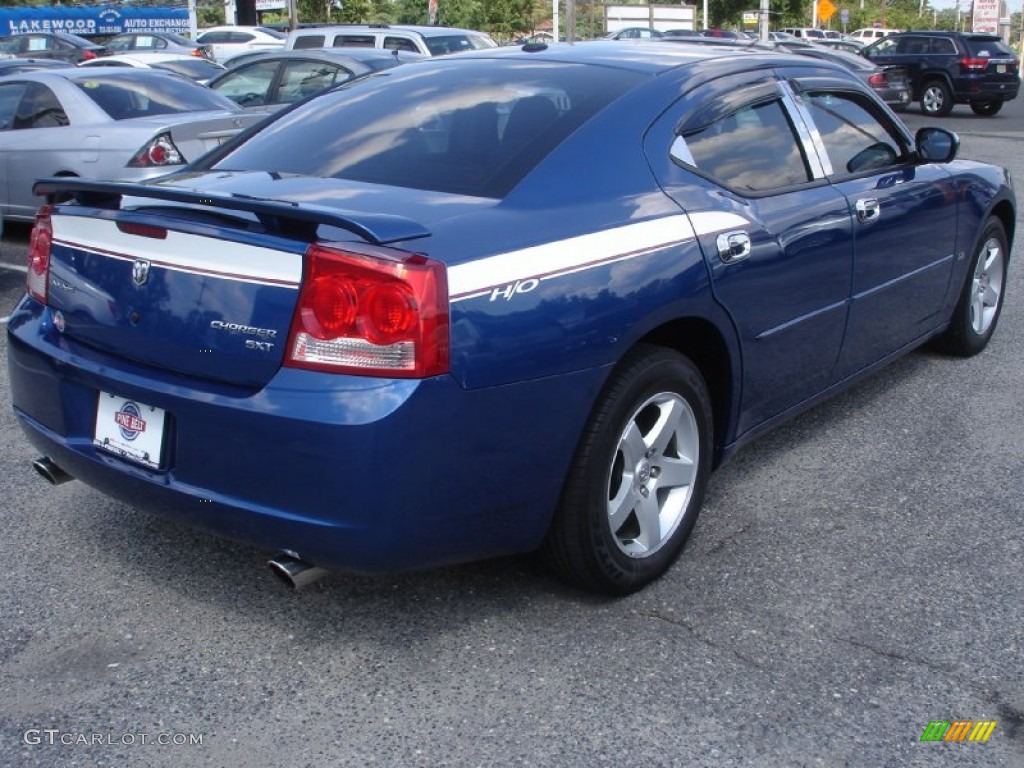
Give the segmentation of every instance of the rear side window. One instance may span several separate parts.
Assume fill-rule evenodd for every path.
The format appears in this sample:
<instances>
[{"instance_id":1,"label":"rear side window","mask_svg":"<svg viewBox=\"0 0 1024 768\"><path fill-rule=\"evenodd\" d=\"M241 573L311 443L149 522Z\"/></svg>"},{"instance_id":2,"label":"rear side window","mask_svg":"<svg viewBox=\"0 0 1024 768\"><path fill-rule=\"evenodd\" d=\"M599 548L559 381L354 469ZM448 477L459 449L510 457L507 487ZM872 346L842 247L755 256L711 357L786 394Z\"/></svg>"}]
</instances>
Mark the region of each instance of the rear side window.
<instances>
[{"instance_id":1,"label":"rear side window","mask_svg":"<svg viewBox=\"0 0 1024 768\"><path fill-rule=\"evenodd\" d=\"M435 56L471 50L493 47L493 43L487 38L481 35L465 34L426 37L425 42L431 54Z\"/></svg>"},{"instance_id":2,"label":"rear side window","mask_svg":"<svg viewBox=\"0 0 1024 768\"><path fill-rule=\"evenodd\" d=\"M526 63L480 59L433 67L427 63L393 69L384 74L353 81L279 117L228 154L215 161L214 169L257 170L341 179L486 197L503 197L563 139L644 76L633 72L608 70L597 76L591 68L576 64Z\"/></svg>"},{"instance_id":3,"label":"rear side window","mask_svg":"<svg viewBox=\"0 0 1024 768\"><path fill-rule=\"evenodd\" d=\"M417 53L420 51L413 41L406 38L390 36L385 36L383 44L383 48L390 50L407 51Z\"/></svg>"},{"instance_id":4,"label":"rear side window","mask_svg":"<svg viewBox=\"0 0 1024 768\"><path fill-rule=\"evenodd\" d=\"M68 118L59 101L49 88L39 83L31 82L28 86L15 115L13 128L18 129L45 128L65 126L69 124Z\"/></svg>"},{"instance_id":5,"label":"rear side window","mask_svg":"<svg viewBox=\"0 0 1024 768\"><path fill-rule=\"evenodd\" d=\"M302 35L295 38L293 49L312 49L325 47L326 40L324 35Z\"/></svg>"},{"instance_id":6,"label":"rear side window","mask_svg":"<svg viewBox=\"0 0 1024 768\"><path fill-rule=\"evenodd\" d=\"M686 157L684 149L677 145L673 147L673 155L730 188L742 191L760 192L802 184L810 180L811 174L800 147L799 140L779 99L747 106L718 119L711 124L683 134L682 139L691 157Z\"/></svg>"},{"instance_id":7,"label":"rear side window","mask_svg":"<svg viewBox=\"0 0 1024 768\"><path fill-rule=\"evenodd\" d=\"M359 35L347 34L345 35L336 35L333 40L333 47L366 47L371 48L375 47L375 35Z\"/></svg>"}]
</instances>

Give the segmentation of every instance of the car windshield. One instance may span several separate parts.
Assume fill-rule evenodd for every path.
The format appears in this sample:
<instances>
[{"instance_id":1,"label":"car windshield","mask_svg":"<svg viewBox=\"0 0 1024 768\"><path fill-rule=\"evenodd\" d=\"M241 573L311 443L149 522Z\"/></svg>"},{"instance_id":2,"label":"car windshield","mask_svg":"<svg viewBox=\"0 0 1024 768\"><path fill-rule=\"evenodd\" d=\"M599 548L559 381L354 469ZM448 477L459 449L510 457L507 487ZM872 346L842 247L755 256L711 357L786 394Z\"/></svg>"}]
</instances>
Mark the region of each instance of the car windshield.
<instances>
[{"instance_id":1,"label":"car windshield","mask_svg":"<svg viewBox=\"0 0 1024 768\"><path fill-rule=\"evenodd\" d=\"M487 197L502 197L563 139L641 78L637 73L608 69L596 78L590 68L576 64L526 63L475 59L448 65L417 64L361 79L327 93L281 116L228 154L211 159L216 170L259 170L318 177L327 177Z\"/></svg>"},{"instance_id":2,"label":"car windshield","mask_svg":"<svg viewBox=\"0 0 1024 768\"><path fill-rule=\"evenodd\" d=\"M0 38L0 51L9 52L19 52L21 40L16 37L7 37L5 38Z\"/></svg>"},{"instance_id":3,"label":"car windshield","mask_svg":"<svg viewBox=\"0 0 1024 768\"><path fill-rule=\"evenodd\" d=\"M103 72L102 76L83 75L72 81L114 120L118 120L198 111L219 110L237 111L237 106L226 98L204 87L183 78L160 72L140 72L136 70L117 71L100 69L91 72Z\"/></svg>"},{"instance_id":4,"label":"car windshield","mask_svg":"<svg viewBox=\"0 0 1024 768\"><path fill-rule=\"evenodd\" d=\"M489 38L483 35L466 33L468 34L458 34L426 37L424 41L431 54L435 56L471 50L495 47L495 43Z\"/></svg>"}]
</instances>

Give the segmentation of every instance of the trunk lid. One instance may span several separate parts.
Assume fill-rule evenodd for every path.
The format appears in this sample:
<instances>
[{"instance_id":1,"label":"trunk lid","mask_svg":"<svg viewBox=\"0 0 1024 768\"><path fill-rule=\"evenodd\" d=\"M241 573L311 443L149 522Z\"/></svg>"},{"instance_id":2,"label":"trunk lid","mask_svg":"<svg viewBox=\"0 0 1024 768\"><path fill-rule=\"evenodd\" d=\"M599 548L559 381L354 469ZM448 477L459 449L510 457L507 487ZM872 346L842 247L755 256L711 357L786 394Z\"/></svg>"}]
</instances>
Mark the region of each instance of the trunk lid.
<instances>
[{"instance_id":1,"label":"trunk lid","mask_svg":"<svg viewBox=\"0 0 1024 768\"><path fill-rule=\"evenodd\" d=\"M222 173L203 175L181 175L154 182L104 182L74 178L45 180L36 185L37 194L72 194L77 203L56 206L52 213L53 241L47 299L59 330L68 338L116 356L178 374L256 388L268 382L282 364L303 273L305 252L311 242L359 239L377 245L425 242L430 230L407 217L379 213L382 188L309 177L282 179L270 173ZM395 190L395 198L408 197L408 208L438 215L460 215L481 205L495 203L447 195L449 205L438 205L438 194Z\"/></svg>"},{"instance_id":2,"label":"trunk lid","mask_svg":"<svg viewBox=\"0 0 1024 768\"><path fill-rule=\"evenodd\" d=\"M149 117L132 118L131 122L136 125L143 125L152 127L154 136L164 133L169 133L173 142L187 162L192 162L205 153L219 146L244 129L265 119L265 115L245 113L224 113L208 112L206 113L187 113Z\"/></svg>"}]
</instances>

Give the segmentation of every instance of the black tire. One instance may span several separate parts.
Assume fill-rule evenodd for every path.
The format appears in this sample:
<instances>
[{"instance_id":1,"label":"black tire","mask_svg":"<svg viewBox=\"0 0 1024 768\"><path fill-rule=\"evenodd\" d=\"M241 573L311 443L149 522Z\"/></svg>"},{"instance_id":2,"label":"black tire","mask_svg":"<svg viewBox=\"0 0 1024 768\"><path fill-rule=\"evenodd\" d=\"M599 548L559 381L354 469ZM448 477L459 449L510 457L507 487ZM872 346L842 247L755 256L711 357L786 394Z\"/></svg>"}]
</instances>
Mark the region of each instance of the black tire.
<instances>
[{"instance_id":1,"label":"black tire","mask_svg":"<svg viewBox=\"0 0 1024 768\"><path fill-rule=\"evenodd\" d=\"M972 356L982 351L988 343L997 325L1004 299L1009 252L1008 242L1003 225L997 218L991 216L986 224L972 258L960 296L947 330L935 340L934 346L942 352L963 357Z\"/></svg>"},{"instance_id":2,"label":"black tire","mask_svg":"<svg viewBox=\"0 0 1024 768\"><path fill-rule=\"evenodd\" d=\"M664 573L678 556L692 530L701 507L712 460L712 418L710 400L701 372L684 356L661 347L640 345L628 354L611 375L595 405L576 450L557 511L543 547L543 555L553 569L567 581L590 591L614 595L630 594Z\"/></svg>"},{"instance_id":3,"label":"black tire","mask_svg":"<svg viewBox=\"0 0 1024 768\"><path fill-rule=\"evenodd\" d=\"M951 93L947 85L941 80L931 80L924 84L920 100L922 114L931 117L945 117L951 112L954 105Z\"/></svg>"},{"instance_id":4,"label":"black tire","mask_svg":"<svg viewBox=\"0 0 1024 768\"><path fill-rule=\"evenodd\" d=\"M992 116L997 114L1001 109L1003 105L1003 101L993 101L991 102L979 102L971 103L970 107L975 114L981 116Z\"/></svg>"}]
</instances>

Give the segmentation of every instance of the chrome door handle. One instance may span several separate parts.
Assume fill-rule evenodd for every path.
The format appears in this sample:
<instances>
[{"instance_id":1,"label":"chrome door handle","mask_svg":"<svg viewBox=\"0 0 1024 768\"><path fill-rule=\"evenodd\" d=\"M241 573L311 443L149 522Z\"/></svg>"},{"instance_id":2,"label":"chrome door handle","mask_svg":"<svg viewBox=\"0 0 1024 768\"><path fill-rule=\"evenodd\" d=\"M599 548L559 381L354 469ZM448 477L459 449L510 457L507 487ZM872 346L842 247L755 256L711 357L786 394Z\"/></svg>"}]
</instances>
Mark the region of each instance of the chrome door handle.
<instances>
[{"instance_id":1,"label":"chrome door handle","mask_svg":"<svg viewBox=\"0 0 1024 768\"><path fill-rule=\"evenodd\" d=\"M725 263L733 263L744 259L751 254L751 241L749 235L742 231L718 234L716 242L719 257Z\"/></svg>"},{"instance_id":2,"label":"chrome door handle","mask_svg":"<svg viewBox=\"0 0 1024 768\"><path fill-rule=\"evenodd\" d=\"M880 204L878 200L873 198L857 199L855 207L858 221L862 223L869 223L878 219L880 215Z\"/></svg>"}]
</instances>

